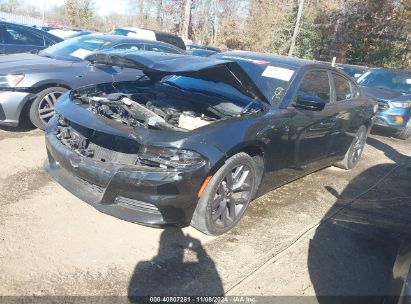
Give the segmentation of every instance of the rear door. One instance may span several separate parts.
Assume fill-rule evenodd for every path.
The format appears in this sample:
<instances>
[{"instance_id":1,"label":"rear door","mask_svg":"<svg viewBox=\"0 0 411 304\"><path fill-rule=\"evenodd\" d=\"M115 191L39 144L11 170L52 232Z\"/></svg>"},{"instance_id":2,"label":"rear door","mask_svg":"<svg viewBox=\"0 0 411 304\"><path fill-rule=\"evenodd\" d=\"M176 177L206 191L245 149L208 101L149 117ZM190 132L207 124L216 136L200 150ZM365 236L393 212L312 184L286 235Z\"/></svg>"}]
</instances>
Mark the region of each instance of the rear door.
<instances>
[{"instance_id":1,"label":"rear door","mask_svg":"<svg viewBox=\"0 0 411 304\"><path fill-rule=\"evenodd\" d=\"M332 76L334 89L334 101L332 104L335 112L338 112L337 119L338 127L340 131L337 138L333 142L330 151L330 155L337 156L343 156L346 152L351 144L355 133L364 120L361 113L363 110L362 102L357 88L353 81L338 73L332 72ZM358 119L358 122L354 121Z\"/></svg>"}]
</instances>

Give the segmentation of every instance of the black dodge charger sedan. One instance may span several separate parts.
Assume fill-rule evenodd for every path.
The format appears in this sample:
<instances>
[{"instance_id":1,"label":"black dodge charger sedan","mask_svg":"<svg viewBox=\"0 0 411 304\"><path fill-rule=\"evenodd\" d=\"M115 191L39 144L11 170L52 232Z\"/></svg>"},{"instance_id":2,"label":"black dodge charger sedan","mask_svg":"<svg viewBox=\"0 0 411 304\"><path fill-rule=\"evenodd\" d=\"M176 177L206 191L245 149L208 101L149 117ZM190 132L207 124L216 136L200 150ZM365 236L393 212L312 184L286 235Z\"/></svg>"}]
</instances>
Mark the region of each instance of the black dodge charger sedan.
<instances>
[{"instance_id":1,"label":"black dodge charger sedan","mask_svg":"<svg viewBox=\"0 0 411 304\"><path fill-rule=\"evenodd\" d=\"M284 57L244 52L219 54L208 58L184 55L105 51L88 56L87 60L94 64L132 68L144 73L137 81L104 83L83 87L62 95L56 107L56 114L48 124L46 138L48 158L45 167L49 174L65 188L100 211L125 220L152 226L179 225L191 225L207 234L218 235L230 230L240 219L253 198L267 191L319 169L333 164L346 169L353 168L359 160L377 108L373 101L361 95L355 83L340 71L327 65Z\"/></svg>"}]
</instances>

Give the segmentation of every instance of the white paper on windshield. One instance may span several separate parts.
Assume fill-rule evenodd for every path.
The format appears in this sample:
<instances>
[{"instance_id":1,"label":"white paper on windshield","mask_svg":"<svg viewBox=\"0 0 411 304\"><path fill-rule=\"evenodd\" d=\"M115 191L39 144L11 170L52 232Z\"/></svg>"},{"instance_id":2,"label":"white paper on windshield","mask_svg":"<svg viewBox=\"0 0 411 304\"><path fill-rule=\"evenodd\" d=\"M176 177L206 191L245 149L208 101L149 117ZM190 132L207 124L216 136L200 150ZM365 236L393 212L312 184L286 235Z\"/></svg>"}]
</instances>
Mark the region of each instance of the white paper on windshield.
<instances>
[{"instance_id":1,"label":"white paper on windshield","mask_svg":"<svg viewBox=\"0 0 411 304\"><path fill-rule=\"evenodd\" d=\"M71 56L76 57L82 59L83 59L88 55L92 53L92 51L80 48L80 49L77 50L70 54Z\"/></svg>"},{"instance_id":2,"label":"white paper on windshield","mask_svg":"<svg viewBox=\"0 0 411 304\"><path fill-rule=\"evenodd\" d=\"M294 73L294 71L289 69L271 66L270 65L266 67L266 68L262 74L263 77L266 77L273 78L289 82Z\"/></svg>"},{"instance_id":3,"label":"white paper on windshield","mask_svg":"<svg viewBox=\"0 0 411 304\"><path fill-rule=\"evenodd\" d=\"M409 84L411 84L411 79L406 79L406 83Z\"/></svg>"}]
</instances>

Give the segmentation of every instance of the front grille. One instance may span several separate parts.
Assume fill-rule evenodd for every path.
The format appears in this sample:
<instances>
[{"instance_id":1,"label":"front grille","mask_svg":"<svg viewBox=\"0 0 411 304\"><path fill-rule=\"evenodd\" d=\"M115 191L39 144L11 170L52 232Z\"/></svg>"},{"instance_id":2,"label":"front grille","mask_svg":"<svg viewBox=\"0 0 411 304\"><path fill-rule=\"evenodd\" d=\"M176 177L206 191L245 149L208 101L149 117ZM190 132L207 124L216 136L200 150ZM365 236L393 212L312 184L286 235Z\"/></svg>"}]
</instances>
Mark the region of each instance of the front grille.
<instances>
[{"instance_id":1,"label":"front grille","mask_svg":"<svg viewBox=\"0 0 411 304\"><path fill-rule=\"evenodd\" d=\"M381 111L385 111L389 109L389 107L388 103L387 103L383 101L377 101L378 105L378 111L383 112Z\"/></svg>"},{"instance_id":2,"label":"front grille","mask_svg":"<svg viewBox=\"0 0 411 304\"><path fill-rule=\"evenodd\" d=\"M93 184L77 176L75 176L77 179L79 183L83 184L90 192L94 193L103 194L105 189L105 188L99 186L95 184Z\"/></svg>"},{"instance_id":3,"label":"front grille","mask_svg":"<svg viewBox=\"0 0 411 304\"><path fill-rule=\"evenodd\" d=\"M95 159L104 162L110 162L124 164L135 164L137 160L137 155L135 154L129 154L117 152L111 150L98 145L92 142L90 142L89 146L88 144L88 149L93 151L94 152L93 157Z\"/></svg>"},{"instance_id":4,"label":"front grille","mask_svg":"<svg viewBox=\"0 0 411 304\"><path fill-rule=\"evenodd\" d=\"M156 214L160 214L160 212L156 206L152 204L136 200L121 196L117 196L115 200L116 204L121 206L138 211L148 213Z\"/></svg>"},{"instance_id":5,"label":"front grille","mask_svg":"<svg viewBox=\"0 0 411 304\"><path fill-rule=\"evenodd\" d=\"M140 144L131 139L95 131L60 118L59 120L57 137L60 141L63 144L71 150L85 157L88 157L98 161L122 164L135 164L137 160L137 155Z\"/></svg>"}]
</instances>

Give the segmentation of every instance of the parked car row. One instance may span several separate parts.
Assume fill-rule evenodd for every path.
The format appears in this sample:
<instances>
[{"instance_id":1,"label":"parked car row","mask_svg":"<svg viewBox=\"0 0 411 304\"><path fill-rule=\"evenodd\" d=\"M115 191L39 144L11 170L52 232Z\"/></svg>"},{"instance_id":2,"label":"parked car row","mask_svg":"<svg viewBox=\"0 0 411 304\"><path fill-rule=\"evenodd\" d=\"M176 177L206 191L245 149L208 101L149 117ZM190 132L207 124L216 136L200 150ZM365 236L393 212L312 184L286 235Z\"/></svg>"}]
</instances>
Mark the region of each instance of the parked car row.
<instances>
[{"instance_id":1,"label":"parked car row","mask_svg":"<svg viewBox=\"0 0 411 304\"><path fill-rule=\"evenodd\" d=\"M68 90L89 84L117 80L136 79L137 73L133 70L105 66L92 65L83 59L92 52L98 50L116 50L120 51L129 50L164 52L183 55L185 51L171 45L157 41L143 40L123 36L92 34L85 36L79 36L54 45L36 54L24 53L0 57L0 80L0 125L17 126L21 120L29 119L37 127L44 130L47 122L54 114L54 103L62 94Z\"/></svg>"}]
</instances>

